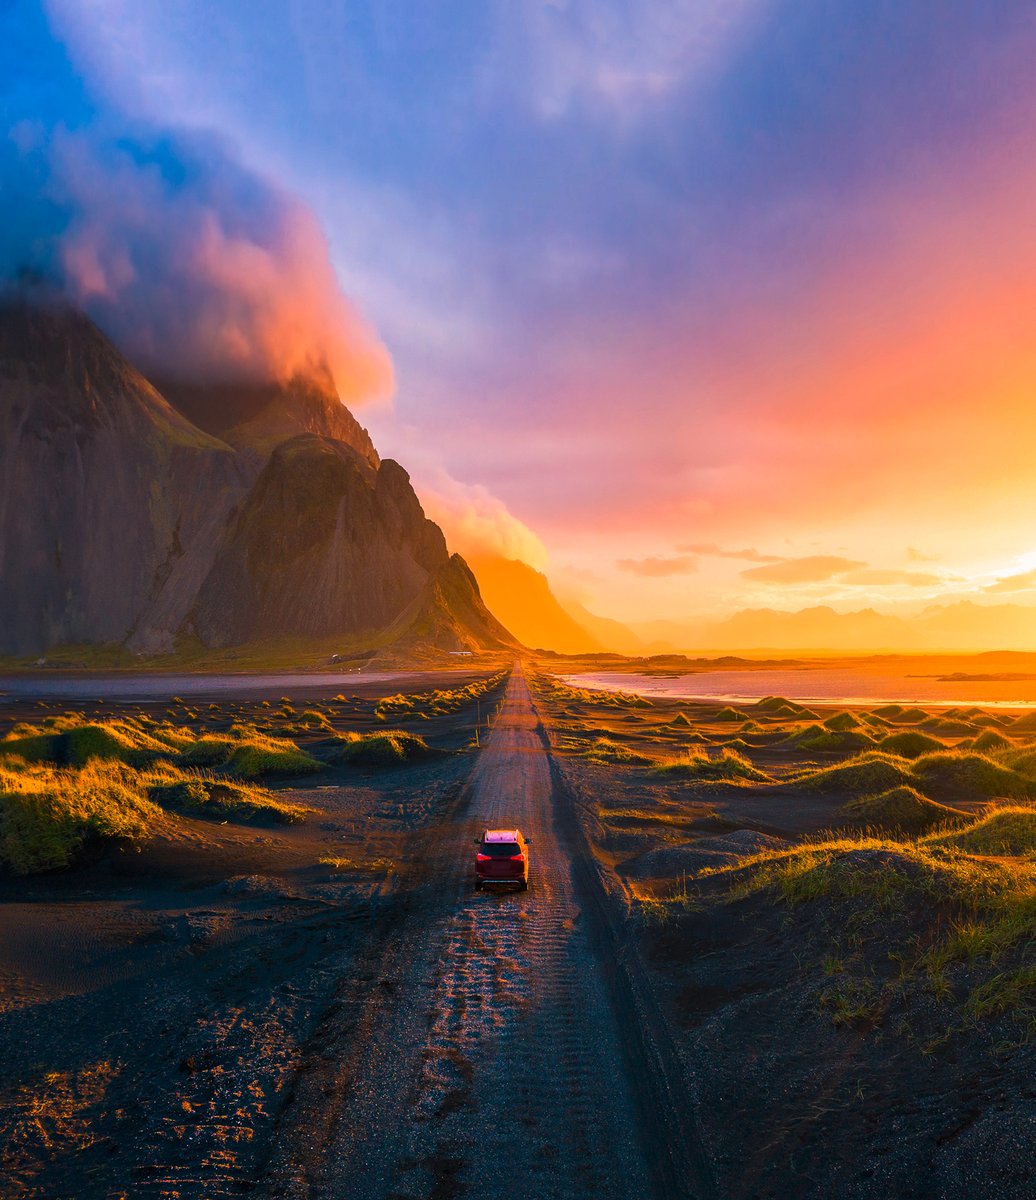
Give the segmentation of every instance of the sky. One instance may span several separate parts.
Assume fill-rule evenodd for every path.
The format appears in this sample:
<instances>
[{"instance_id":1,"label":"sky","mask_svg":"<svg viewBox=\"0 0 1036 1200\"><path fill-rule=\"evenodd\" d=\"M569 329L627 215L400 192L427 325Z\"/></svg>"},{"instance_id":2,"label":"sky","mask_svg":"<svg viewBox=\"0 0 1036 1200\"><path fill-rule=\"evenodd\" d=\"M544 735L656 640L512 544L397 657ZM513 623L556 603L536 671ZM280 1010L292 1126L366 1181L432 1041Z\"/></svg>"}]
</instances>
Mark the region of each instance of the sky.
<instances>
[{"instance_id":1,"label":"sky","mask_svg":"<svg viewBox=\"0 0 1036 1200\"><path fill-rule=\"evenodd\" d=\"M1031 218L1036 169L1036 13L1031 4L937 0L444 0L432 6L401 0L177 0L7 0L6 133L0 181L27 217L0 236L0 269L10 273L24 244L43 245L76 295L142 355L282 370L327 353L342 391L385 455L399 458L457 549L499 551L545 569L556 590L619 620L716 616L743 607L914 610L956 598L1036 603L1036 472L1036 225Z\"/></svg>"}]
</instances>

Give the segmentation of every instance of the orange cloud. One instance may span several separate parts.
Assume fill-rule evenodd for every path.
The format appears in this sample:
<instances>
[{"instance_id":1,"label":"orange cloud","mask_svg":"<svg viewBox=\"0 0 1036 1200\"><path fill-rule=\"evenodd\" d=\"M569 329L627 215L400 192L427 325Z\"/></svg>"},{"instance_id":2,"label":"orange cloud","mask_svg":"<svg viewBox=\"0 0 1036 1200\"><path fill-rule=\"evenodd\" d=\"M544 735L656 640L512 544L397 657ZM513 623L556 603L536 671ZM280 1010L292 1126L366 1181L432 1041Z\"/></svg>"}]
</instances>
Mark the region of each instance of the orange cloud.
<instances>
[{"instance_id":1,"label":"orange cloud","mask_svg":"<svg viewBox=\"0 0 1036 1200\"><path fill-rule=\"evenodd\" d=\"M691 557L685 555L670 557L650 557L639 559L621 559L616 562L617 567L625 572L650 578L664 577L695 572L698 568L697 562Z\"/></svg>"},{"instance_id":2,"label":"orange cloud","mask_svg":"<svg viewBox=\"0 0 1036 1200\"><path fill-rule=\"evenodd\" d=\"M897 569L887 569L868 568L853 571L838 578L839 584L854 586L890 586L931 587L946 584L952 577L926 572L919 572Z\"/></svg>"},{"instance_id":3,"label":"orange cloud","mask_svg":"<svg viewBox=\"0 0 1036 1200\"><path fill-rule=\"evenodd\" d=\"M1036 569L1000 578L994 583L985 587L983 591L993 593L1006 593L1030 590L1036 587Z\"/></svg>"},{"instance_id":4,"label":"orange cloud","mask_svg":"<svg viewBox=\"0 0 1036 1200\"><path fill-rule=\"evenodd\" d=\"M187 168L164 172L141 162L141 148L104 140L95 132L57 130L52 141L52 190L72 211L58 249L64 286L71 299L95 316L122 348L147 367L172 377L284 379L323 365L330 369L341 398L352 406L391 395L394 374L388 352L341 291L330 260L327 243L313 212L269 182L251 175L219 146L201 137L179 140L177 152Z\"/></svg>"},{"instance_id":5,"label":"orange cloud","mask_svg":"<svg viewBox=\"0 0 1036 1200\"><path fill-rule=\"evenodd\" d=\"M548 556L544 544L534 532L507 509L506 505L482 486L462 484L440 468L433 471L429 482L416 485L427 515L443 529L449 547L463 556L475 557L494 556L519 560L541 571L546 565Z\"/></svg>"},{"instance_id":6,"label":"orange cloud","mask_svg":"<svg viewBox=\"0 0 1036 1200\"><path fill-rule=\"evenodd\" d=\"M742 578L758 582L794 585L827 581L857 569L866 567L866 563L838 556L827 556L819 555L787 559L777 562L747 569L740 572Z\"/></svg>"},{"instance_id":7,"label":"orange cloud","mask_svg":"<svg viewBox=\"0 0 1036 1200\"><path fill-rule=\"evenodd\" d=\"M701 555L754 562L762 564L783 562L782 556L765 554L751 548L747 548L739 550L730 550L724 549L713 543L690 543L677 546L679 551Z\"/></svg>"}]
</instances>

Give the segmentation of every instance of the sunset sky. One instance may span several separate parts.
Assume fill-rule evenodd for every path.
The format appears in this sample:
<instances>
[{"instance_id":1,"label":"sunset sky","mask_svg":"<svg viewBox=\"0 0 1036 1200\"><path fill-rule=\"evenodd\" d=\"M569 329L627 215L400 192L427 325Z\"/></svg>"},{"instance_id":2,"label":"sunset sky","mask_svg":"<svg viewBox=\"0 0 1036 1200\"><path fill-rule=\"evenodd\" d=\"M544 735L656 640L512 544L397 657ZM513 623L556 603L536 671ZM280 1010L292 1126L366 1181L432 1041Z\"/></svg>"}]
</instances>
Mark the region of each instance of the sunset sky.
<instances>
[{"instance_id":1,"label":"sunset sky","mask_svg":"<svg viewBox=\"0 0 1036 1200\"><path fill-rule=\"evenodd\" d=\"M77 131L123 124L179 132L284 192L272 209L302 302L264 328L276 331L335 300L322 245L346 300L335 313L347 396L384 456L398 457L460 550L492 545L545 569L556 588L617 619L720 614L745 605L796 608L816 603L904 612L949 596L1036 604L1036 219L1036 14L1031 4L939 0L541 0L355 0L50 0L42 22L19 0L5 12L50 75L48 154L62 153L64 187L103 198L112 177L78 155ZM116 256L86 218L64 248L66 265L103 300ZM17 154L43 143L7 86Z\"/></svg>"}]
</instances>

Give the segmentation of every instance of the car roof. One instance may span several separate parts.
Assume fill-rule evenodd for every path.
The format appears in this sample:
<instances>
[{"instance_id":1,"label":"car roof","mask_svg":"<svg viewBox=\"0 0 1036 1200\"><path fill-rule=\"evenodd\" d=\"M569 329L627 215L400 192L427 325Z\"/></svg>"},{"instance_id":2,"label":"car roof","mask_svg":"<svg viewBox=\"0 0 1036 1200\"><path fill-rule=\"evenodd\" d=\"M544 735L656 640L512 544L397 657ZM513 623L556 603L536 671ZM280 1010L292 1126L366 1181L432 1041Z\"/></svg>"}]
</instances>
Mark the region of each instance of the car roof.
<instances>
[{"instance_id":1,"label":"car roof","mask_svg":"<svg viewBox=\"0 0 1036 1200\"><path fill-rule=\"evenodd\" d=\"M491 830L487 829L484 834L483 838L484 842L510 842L515 841L521 836L519 830L513 829L501 829Z\"/></svg>"}]
</instances>

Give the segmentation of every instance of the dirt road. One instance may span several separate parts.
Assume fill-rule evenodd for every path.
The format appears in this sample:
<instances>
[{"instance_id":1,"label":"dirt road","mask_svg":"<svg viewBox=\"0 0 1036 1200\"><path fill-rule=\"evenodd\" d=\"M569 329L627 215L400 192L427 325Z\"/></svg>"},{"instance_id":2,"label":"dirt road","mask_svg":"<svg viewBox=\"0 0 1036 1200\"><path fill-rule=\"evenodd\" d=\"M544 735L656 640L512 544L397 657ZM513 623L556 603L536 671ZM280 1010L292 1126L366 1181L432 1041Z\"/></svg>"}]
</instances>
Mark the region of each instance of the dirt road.
<instances>
[{"instance_id":1,"label":"dirt road","mask_svg":"<svg viewBox=\"0 0 1036 1200\"><path fill-rule=\"evenodd\" d=\"M693 1195L690 1185L674 1173L672 1147L666 1147L666 1096L651 1084L634 1013L615 984L607 937L577 860L582 848L557 799L543 737L524 676L516 669L469 783L454 812L430 834L406 904L407 914L386 938L379 957L346 990L322 1035L283 1129L280 1152L267 1179L270 1195L331 1200L444 1200L449 1197L642 1198ZM520 826L532 842L530 891L475 892L472 881L473 839L485 826Z\"/></svg>"}]
</instances>

